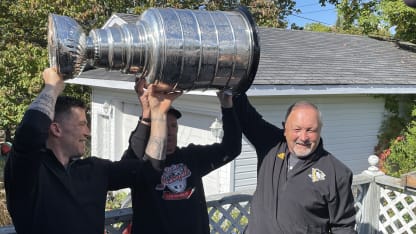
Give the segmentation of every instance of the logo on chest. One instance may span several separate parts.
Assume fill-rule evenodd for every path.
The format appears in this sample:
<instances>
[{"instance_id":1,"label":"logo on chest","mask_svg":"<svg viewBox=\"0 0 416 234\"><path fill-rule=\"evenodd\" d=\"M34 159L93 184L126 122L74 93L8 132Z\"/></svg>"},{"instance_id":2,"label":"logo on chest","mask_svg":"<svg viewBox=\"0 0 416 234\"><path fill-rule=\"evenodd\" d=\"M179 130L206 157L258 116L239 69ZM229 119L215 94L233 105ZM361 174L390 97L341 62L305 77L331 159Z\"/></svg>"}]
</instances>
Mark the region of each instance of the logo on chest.
<instances>
[{"instance_id":1,"label":"logo on chest","mask_svg":"<svg viewBox=\"0 0 416 234\"><path fill-rule=\"evenodd\" d=\"M320 181L321 181L325 180L326 174L322 171L321 170L316 168L312 168L312 171L310 175L309 173L309 176L311 179L313 183Z\"/></svg>"},{"instance_id":2,"label":"logo on chest","mask_svg":"<svg viewBox=\"0 0 416 234\"><path fill-rule=\"evenodd\" d=\"M283 152L279 152L281 153L277 153L276 157L277 157L283 160L285 159L285 153Z\"/></svg>"},{"instance_id":3,"label":"logo on chest","mask_svg":"<svg viewBox=\"0 0 416 234\"><path fill-rule=\"evenodd\" d=\"M168 167L165 167L163 173L161 177L161 184L156 185L156 190L163 190L162 198L166 200L178 200L187 199L194 193L194 188L187 189L187 178L191 176L191 172L185 164L180 163L178 164L174 164Z\"/></svg>"}]
</instances>

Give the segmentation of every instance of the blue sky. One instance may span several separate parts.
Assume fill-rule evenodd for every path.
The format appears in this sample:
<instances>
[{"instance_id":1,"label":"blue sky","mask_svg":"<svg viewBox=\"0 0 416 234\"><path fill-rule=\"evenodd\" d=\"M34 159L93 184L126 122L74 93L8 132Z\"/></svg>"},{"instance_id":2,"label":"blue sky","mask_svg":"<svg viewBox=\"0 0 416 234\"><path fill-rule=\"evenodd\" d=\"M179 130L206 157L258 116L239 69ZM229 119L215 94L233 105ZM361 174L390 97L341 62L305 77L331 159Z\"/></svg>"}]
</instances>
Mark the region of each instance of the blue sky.
<instances>
[{"instance_id":1,"label":"blue sky","mask_svg":"<svg viewBox=\"0 0 416 234\"><path fill-rule=\"evenodd\" d=\"M328 4L324 7L321 7L318 0L296 0L296 8L301 9L302 13L292 15L287 18L288 22L288 28L292 23L296 23L299 26L305 26L305 24L314 23L320 23L329 26L336 24L337 13L336 9L334 5Z\"/></svg>"}]
</instances>

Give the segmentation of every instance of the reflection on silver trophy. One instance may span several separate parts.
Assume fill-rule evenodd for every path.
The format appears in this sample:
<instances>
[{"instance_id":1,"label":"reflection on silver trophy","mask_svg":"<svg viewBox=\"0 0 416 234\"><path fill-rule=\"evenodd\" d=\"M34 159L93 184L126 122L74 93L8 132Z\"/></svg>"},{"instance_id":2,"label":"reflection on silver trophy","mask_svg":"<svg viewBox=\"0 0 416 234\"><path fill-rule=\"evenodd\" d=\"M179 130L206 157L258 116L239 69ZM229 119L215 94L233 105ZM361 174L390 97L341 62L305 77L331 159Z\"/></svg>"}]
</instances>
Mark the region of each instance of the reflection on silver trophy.
<instances>
[{"instance_id":1,"label":"reflection on silver trophy","mask_svg":"<svg viewBox=\"0 0 416 234\"><path fill-rule=\"evenodd\" d=\"M211 11L164 8L151 8L144 12L136 23L91 30L88 37L76 21L69 17L52 14L49 16L48 35L49 65L57 67L59 73L63 74L65 80L79 76L86 66L113 70L117 69L124 73L135 73L139 75L144 75L148 83L162 82L173 85L180 90L206 89L210 88L229 89L236 93L244 92L250 87L256 74L260 55L259 39L255 23L251 15L246 8L240 7L230 11Z\"/></svg>"}]
</instances>

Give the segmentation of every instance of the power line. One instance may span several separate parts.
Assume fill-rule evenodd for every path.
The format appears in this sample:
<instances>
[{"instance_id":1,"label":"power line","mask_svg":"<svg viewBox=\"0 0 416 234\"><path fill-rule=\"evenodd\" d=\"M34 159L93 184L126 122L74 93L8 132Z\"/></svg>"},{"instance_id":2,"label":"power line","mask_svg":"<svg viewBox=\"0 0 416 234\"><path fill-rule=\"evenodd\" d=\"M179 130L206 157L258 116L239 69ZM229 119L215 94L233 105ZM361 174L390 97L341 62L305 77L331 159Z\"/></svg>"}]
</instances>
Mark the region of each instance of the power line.
<instances>
[{"instance_id":1,"label":"power line","mask_svg":"<svg viewBox=\"0 0 416 234\"><path fill-rule=\"evenodd\" d=\"M310 6L315 6L318 4L316 3L310 3L312 4L307 4L299 6L295 6L299 8L301 7Z\"/></svg>"},{"instance_id":2,"label":"power line","mask_svg":"<svg viewBox=\"0 0 416 234\"><path fill-rule=\"evenodd\" d=\"M315 13L327 11L332 11L337 9L335 8L331 8L333 9L327 9L319 10L304 12L299 13L301 14L306 14Z\"/></svg>"},{"instance_id":3,"label":"power line","mask_svg":"<svg viewBox=\"0 0 416 234\"><path fill-rule=\"evenodd\" d=\"M292 16L304 19L315 22L323 24L329 26L330 26L332 25L321 21L309 18L296 15L292 15Z\"/></svg>"},{"instance_id":4,"label":"power line","mask_svg":"<svg viewBox=\"0 0 416 234\"><path fill-rule=\"evenodd\" d=\"M337 10L336 6L329 9L324 9L327 7L322 7L321 5L321 9L317 10L310 9L313 11L309 11L292 14L291 16L299 18L312 22L314 22L322 24L329 26L333 25L331 24L307 17L306 17L303 15L310 14L311 14L330 11L334 12L338 11ZM309 3L298 6L294 6L299 9L302 8L309 6L317 6L317 3Z\"/></svg>"}]
</instances>

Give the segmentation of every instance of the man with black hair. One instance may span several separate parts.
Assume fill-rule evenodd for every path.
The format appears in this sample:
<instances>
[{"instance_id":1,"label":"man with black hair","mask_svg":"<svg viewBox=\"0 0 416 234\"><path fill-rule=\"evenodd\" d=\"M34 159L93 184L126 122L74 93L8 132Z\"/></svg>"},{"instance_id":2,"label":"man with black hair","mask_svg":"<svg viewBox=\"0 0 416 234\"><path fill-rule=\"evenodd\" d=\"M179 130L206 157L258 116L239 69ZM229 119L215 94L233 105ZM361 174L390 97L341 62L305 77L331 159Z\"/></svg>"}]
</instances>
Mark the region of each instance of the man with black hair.
<instances>
[{"instance_id":1,"label":"man with black hair","mask_svg":"<svg viewBox=\"0 0 416 234\"><path fill-rule=\"evenodd\" d=\"M136 178L144 171L150 171L154 170L148 162L136 160L113 162L95 157L81 158L85 152L87 139L90 135L86 113L86 107L84 103L74 98L66 96L59 96L64 89L64 80L53 68L44 69L43 76L45 85L41 92L30 105L16 131L14 142L5 167L5 183L7 206L17 233L24 234L104 234L105 207L107 191L130 187ZM167 112L172 102L179 94L159 92L156 86L149 85L149 96L150 110L158 121L152 122L152 131L148 146L142 145L143 149L132 148L143 153L148 159L157 158L165 154L167 133L166 120Z\"/></svg>"}]
</instances>

